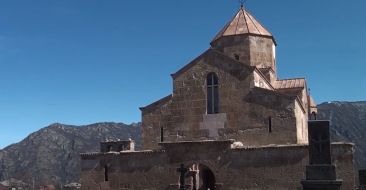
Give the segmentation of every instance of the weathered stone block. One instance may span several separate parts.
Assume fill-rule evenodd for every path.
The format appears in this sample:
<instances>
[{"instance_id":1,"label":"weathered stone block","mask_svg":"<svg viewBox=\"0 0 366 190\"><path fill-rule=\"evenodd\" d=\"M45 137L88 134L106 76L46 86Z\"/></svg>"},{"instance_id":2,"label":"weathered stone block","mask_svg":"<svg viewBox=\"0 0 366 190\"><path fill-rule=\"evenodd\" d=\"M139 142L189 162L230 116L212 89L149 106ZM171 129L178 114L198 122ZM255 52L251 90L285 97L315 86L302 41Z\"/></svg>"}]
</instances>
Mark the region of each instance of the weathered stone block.
<instances>
[{"instance_id":1,"label":"weathered stone block","mask_svg":"<svg viewBox=\"0 0 366 190\"><path fill-rule=\"evenodd\" d=\"M340 190L341 184L342 184L342 180L305 180L307 181L302 181L303 189L304 190Z\"/></svg>"},{"instance_id":2,"label":"weathered stone block","mask_svg":"<svg viewBox=\"0 0 366 190\"><path fill-rule=\"evenodd\" d=\"M309 165L307 166L306 167L306 179L309 180L336 180L336 170L334 165Z\"/></svg>"},{"instance_id":3,"label":"weathered stone block","mask_svg":"<svg viewBox=\"0 0 366 190\"><path fill-rule=\"evenodd\" d=\"M359 175L359 185L358 190L366 190L366 169L363 169L358 171Z\"/></svg>"},{"instance_id":4,"label":"weathered stone block","mask_svg":"<svg viewBox=\"0 0 366 190\"><path fill-rule=\"evenodd\" d=\"M359 170L359 181L360 185L366 185L366 169L361 169L363 170Z\"/></svg>"}]
</instances>

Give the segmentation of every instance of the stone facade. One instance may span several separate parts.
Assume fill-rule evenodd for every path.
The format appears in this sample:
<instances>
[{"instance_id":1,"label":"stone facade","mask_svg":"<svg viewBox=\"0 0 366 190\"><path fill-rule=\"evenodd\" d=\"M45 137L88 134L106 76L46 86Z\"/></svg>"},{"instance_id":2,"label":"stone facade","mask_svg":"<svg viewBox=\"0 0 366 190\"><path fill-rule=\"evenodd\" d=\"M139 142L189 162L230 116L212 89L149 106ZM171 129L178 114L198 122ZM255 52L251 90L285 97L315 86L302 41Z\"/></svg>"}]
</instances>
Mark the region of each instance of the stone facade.
<instances>
[{"instance_id":1,"label":"stone facade","mask_svg":"<svg viewBox=\"0 0 366 190\"><path fill-rule=\"evenodd\" d=\"M248 146L275 144L307 144L307 123L310 107L310 96L307 90L306 81L302 79L279 80L276 73L275 44L273 36L250 33L245 34L224 36L218 35L211 44L211 48L181 69L172 75L173 81L173 87L172 94L152 104L142 108L143 144L143 149L153 149L158 148L157 143L163 138L170 142L200 140L217 140L234 139ZM215 114L207 114L207 75L214 72L218 78L218 86L219 112ZM277 83L286 83L290 84L281 88ZM300 81L301 85L293 85L289 83ZM244 10L240 10L238 15ZM268 129L271 124L271 130Z\"/></svg>"},{"instance_id":2,"label":"stone facade","mask_svg":"<svg viewBox=\"0 0 366 190\"><path fill-rule=\"evenodd\" d=\"M297 119L306 122L307 118L306 111L299 109L299 103L296 98L287 96L266 88L259 87L259 85L269 85L263 79L256 84L255 79L257 73L256 68L248 67L222 54L216 50L212 49L206 52L197 60L192 67L175 78L173 84L173 95L169 96L166 101L160 104L156 104L156 108L143 108L143 115L142 119L143 127L143 149L150 149L158 148L158 142L160 142L161 128L163 128L164 139L171 142L177 141L196 140L214 140L235 139L242 142L246 145L287 144L293 144L299 142L306 142L307 136L303 136L297 137ZM206 78L207 74L212 72L216 73L219 79L219 107L220 113L216 114L206 114ZM272 132L269 133L268 117L272 117Z\"/></svg>"},{"instance_id":3,"label":"stone facade","mask_svg":"<svg viewBox=\"0 0 366 190\"><path fill-rule=\"evenodd\" d=\"M289 189L302 189L301 180L304 179L306 165L309 161L308 145L308 119L311 114L316 115L316 104L308 92L305 79L300 78L281 80L277 77L276 58L275 52L276 42L273 36L251 15L242 7L234 18L221 30L211 43L211 47L191 62L172 75L173 89L171 94L147 106L140 108L142 112L142 152L118 147L134 147L122 145L118 142L103 142L101 152L81 154L81 187L86 190L102 189L168 190L187 189L194 190L221 189L228 190ZM348 190L356 188L353 167L353 145L345 143L332 144L331 154L338 177L343 180L341 190ZM176 169L181 166L178 171L187 172L179 174Z\"/></svg>"}]
</instances>

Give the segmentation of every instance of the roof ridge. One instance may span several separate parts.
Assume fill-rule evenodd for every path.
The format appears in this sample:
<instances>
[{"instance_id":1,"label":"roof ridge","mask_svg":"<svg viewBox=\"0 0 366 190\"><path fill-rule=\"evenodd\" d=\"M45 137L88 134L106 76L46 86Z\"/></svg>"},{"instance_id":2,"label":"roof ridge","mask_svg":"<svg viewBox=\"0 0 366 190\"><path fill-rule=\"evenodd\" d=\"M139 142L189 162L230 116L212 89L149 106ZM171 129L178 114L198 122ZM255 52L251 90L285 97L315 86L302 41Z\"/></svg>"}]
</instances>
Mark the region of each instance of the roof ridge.
<instances>
[{"instance_id":1,"label":"roof ridge","mask_svg":"<svg viewBox=\"0 0 366 190\"><path fill-rule=\"evenodd\" d=\"M247 21L245 17L245 9L243 8L240 9L243 11L243 15L247 29L248 33L250 33L249 27Z\"/></svg>"},{"instance_id":2,"label":"roof ridge","mask_svg":"<svg viewBox=\"0 0 366 190\"><path fill-rule=\"evenodd\" d=\"M245 11L250 15L248 16L251 16L255 21L259 22L257 23L261 25L260 26L272 36L274 35L267 29L267 27L266 27L262 24L260 23L258 19L254 16L252 15L254 14L250 14L252 13L248 10Z\"/></svg>"},{"instance_id":3,"label":"roof ridge","mask_svg":"<svg viewBox=\"0 0 366 190\"><path fill-rule=\"evenodd\" d=\"M293 78L283 79L279 79L275 81L281 81L290 80L303 79L305 80L307 78L303 77L296 77L298 78Z\"/></svg>"},{"instance_id":4,"label":"roof ridge","mask_svg":"<svg viewBox=\"0 0 366 190\"><path fill-rule=\"evenodd\" d=\"M245 11L244 10L244 15L246 13L247 14L249 19L250 19L254 26L257 30L259 34L263 35L261 31L259 30L252 18L251 18L249 13ZM249 27L248 29L248 30L250 34Z\"/></svg>"},{"instance_id":5,"label":"roof ridge","mask_svg":"<svg viewBox=\"0 0 366 190\"><path fill-rule=\"evenodd\" d=\"M240 12L241 11L239 11L236 16L235 19L238 15L239 16L237 20L237 21L234 34L236 35L237 33L240 20L241 15Z\"/></svg>"}]
</instances>

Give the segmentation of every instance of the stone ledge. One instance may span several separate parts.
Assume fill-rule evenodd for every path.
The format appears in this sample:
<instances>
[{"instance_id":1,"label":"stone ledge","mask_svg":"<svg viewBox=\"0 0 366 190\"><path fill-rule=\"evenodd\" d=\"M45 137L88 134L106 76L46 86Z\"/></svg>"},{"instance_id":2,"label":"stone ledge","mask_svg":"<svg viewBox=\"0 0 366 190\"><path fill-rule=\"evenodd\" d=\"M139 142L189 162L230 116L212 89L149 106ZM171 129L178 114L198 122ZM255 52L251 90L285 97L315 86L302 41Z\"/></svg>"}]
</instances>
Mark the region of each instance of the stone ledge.
<instances>
[{"instance_id":1,"label":"stone ledge","mask_svg":"<svg viewBox=\"0 0 366 190\"><path fill-rule=\"evenodd\" d=\"M340 179L336 180L302 180L301 182L304 186L309 187L318 187L319 189L319 186L323 187L327 187L340 186L342 184L343 180L339 180ZM327 190L326 188L325 190Z\"/></svg>"},{"instance_id":2,"label":"stone ledge","mask_svg":"<svg viewBox=\"0 0 366 190\"><path fill-rule=\"evenodd\" d=\"M231 144L236 141L232 139L228 139L230 140L210 140L194 141L184 141L168 142L163 142L157 143L162 146L169 145L176 145L181 144L179 145L188 144L192 145L197 144Z\"/></svg>"},{"instance_id":3,"label":"stone ledge","mask_svg":"<svg viewBox=\"0 0 366 190\"><path fill-rule=\"evenodd\" d=\"M307 148L308 146L308 144L285 144L283 145L271 144L269 145L251 146L246 146L233 148L232 150L235 151L253 150L264 149L272 149L289 148L287 149L296 148ZM342 142L335 142L331 143L332 148L334 146L348 146L353 148L354 147L354 143Z\"/></svg>"},{"instance_id":4,"label":"stone ledge","mask_svg":"<svg viewBox=\"0 0 366 190\"><path fill-rule=\"evenodd\" d=\"M153 150L135 151L130 151L112 152L107 152L103 153L99 152L87 153L80 153L81 159L94 159L102 157L115 156L121 156L135 154L146 154L163 153L167 151L163 150L157 149L159 150Z\"/></svg>"}]
</instances>

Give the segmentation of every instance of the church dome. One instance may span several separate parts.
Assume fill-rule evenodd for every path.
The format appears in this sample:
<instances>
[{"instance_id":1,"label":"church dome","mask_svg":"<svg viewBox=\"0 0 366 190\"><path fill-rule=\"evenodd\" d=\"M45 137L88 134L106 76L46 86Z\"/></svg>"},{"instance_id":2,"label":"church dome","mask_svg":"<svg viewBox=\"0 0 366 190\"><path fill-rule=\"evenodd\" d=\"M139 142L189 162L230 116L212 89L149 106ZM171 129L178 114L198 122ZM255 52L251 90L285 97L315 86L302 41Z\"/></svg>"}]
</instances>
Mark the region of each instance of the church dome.
<instances>
[{"instance_id":1,"label":"church dome","mask_svg":"<svg viewBox=\"0 0 366 190\"><path fill-rule=\"evenodd\" d=\"M242 6L241 7L238 12L232 20L227 24L225 26L215 37L211 43L212 43L221 38L227 36L250 34L259 36L263 36L272 38L274 42L276 42L275 41L272 34L253 16Z\"/></svg>"}]
</instances>

